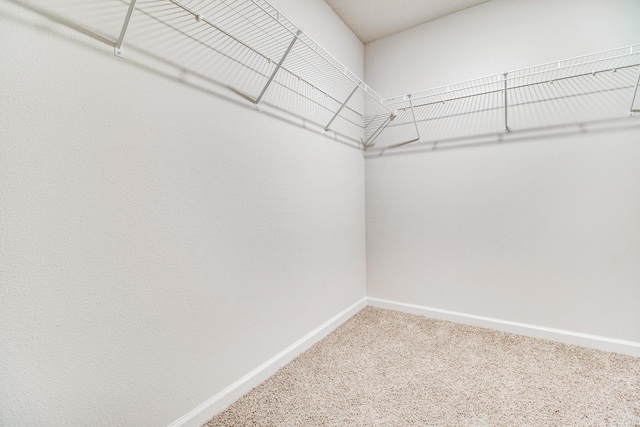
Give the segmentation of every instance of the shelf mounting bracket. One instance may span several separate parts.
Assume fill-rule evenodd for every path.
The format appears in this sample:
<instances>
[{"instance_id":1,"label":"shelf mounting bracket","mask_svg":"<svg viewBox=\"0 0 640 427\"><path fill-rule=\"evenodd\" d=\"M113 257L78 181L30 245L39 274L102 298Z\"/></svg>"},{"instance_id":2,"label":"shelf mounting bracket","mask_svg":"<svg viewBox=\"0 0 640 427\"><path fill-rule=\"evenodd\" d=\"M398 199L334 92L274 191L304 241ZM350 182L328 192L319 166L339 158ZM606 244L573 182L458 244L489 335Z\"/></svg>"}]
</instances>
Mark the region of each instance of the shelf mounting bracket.
<instances>
[{"instance_id":1,"label":"shelf mounting bracket","mask_svg":"<svg viewBox=\"0 0 640 427\"><path fill-rule=\"evenodd\" d=\"M290 52L302 32L301 30L298 30L276 67L272 73L266 84L257 98L254 103L254 107L257 109L260 101L272 81L284 62L284 61Z\"/></svg>"},{"instance_id":2,"label":"shelf mounting bracket","mask_svg":"<svg viewBox=\"0 0 640 427\"><path fill-rule=\"evenodd\" d=\"M119 36L114 48L114 52L116 56L123 57L124 55L122 45L129 23L130 19L135 8L136 0L130 0L130 4Z\"/></svg>"},{"instance_id":3,"label":"shelf mounting bracket","mask_svg":"<svg viewBox=\"0 0 640 427\"><path fill-rule=\"evenodd\" d=\"M508 126L508 102L507 89L508 91L507 82L508 72L503 73L504 79L504 124L505 128L504 131L506 133L510 132L510 130Z\"/></svg>"},{"instance_id":4,"label":"shelf mounting bracket","mask_svg":"<svg viewBox=\"0 0 640 427\"><path fill-rule=\"evenodd\" d=\"M370 136L363 144L365 148L365 150L373 146L374 141L382 132L390 122L396 118L398 113L394 110L381 124Z\"/></svg>"},{"instance_id":5,"label":"shelf mounting bracket","mask_svg":"<svg viewBox=\"0 0 640 427\"><path fill-rule=\"evenodd\" d=\"M640 67L639 65L638 75L633 93L632 99L629 112L629 116L633 116L635 111L636 112L640 112L640 109L638 109L634 110L634 105L639 85L640 85Z\"/></svg>"},{"instance_id":6,"label":"shelf mounting bracket","mask_svg":"<svg viewBox=\"0 0 640 427\"><path fill-rule=\"evenodd\" d=\"M504 131L506 132L510 132L509 127L509 123L507 119L507 77L510 73L505 73L503 74L504 78Z\"/></svg>"},{"instance_id":7,"label":"shelf mounting bracket","mask_svg":"<svg viewBox=\"0 0 640 427\"><path fill-rule=\"evenodd\" d=\"M419 144L420 143L422 143L422 140L416 118L414 110L414 106L411 98L411 94L410 94L408 95L407 96L409 101L412 114L415 127L417 134Z\"/></svg>"},{"instance_id":8,"label":"shelf mounting bracket","mask_svg":"<svg viewBox=\"0 0 640 427\"><path fill-rule=\"evenodd\" d=\"M333 116L324 128L324 132L328 131L329 128L335 119L346 105L351 98L356 92L360 87L360 83L358 83L358 84L349 95L339 108L334 114Z\"/></svg>"}]
</instances>

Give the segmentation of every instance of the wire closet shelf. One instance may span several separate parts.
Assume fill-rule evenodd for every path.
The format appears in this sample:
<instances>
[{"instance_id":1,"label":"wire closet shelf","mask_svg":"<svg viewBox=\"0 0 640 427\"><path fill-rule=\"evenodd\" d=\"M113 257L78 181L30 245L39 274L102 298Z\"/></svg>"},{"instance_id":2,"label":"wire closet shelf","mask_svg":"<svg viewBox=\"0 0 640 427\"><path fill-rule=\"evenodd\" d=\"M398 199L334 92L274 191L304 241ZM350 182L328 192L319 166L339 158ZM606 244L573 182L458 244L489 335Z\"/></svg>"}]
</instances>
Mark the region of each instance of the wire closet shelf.
<instances>
[{"instance_id":1,"label":"wire closet shelf","mask_svg":"<svg viewBox=\"0 0 640 427\"><path fill-rule=\"evenodd\" d=\"M494 136L500 132L546 130L573 124L590 124L632 115L639 111L637 93L640 80L640 44L628 46L511 71L486 77L385 99L384 104L396 110L397 118L391 120L384 114L373 114L367 117L368 127L364 130L367 149L385 150L418 144L434 148L440 143L453 143L484 136Z\"/></svg>"},{"instance_id":2,"label":"wire closet shelf","mask_svg":"<svg viewBox=\"0 0 640 427\"><path fill-rule=\"evenodd\" d=\"M365 126L365 110L388 115L391 110L384 104L383 99L352 72L265 0L131 0L123 26L115 46L115 55L124 56L125 37L138 28L141 33L135 40L144 40L146 49L155 52L159 51L173 63L182 64L191 72L203 78L218 81L253 103L256 109L265 105L293 115L315 125L322 131L339 133L359 142ZM172 48L166 41L170 35Z\"/></svg>"},{"instance_id":3,"label":"wire closet shelf","mask_svg":"<svg viewBox=\"0 0 640 427\"><path fill-rule=\"evenodd\" d=\"M521 69L405 95L384 99L322 47L265 0L118 0L129 7L114 49L117 56L124 56L125 39L131 37L143 50L155 53L168 63L176 64L201 80L222 84L259 108L268 108L290 116L330 136L355 142L367 152L419 145L431 146L505 132L548 128L574 123L592 123L637 112L636 95L640 78L640 45L634 45Z\"/></svg>"}]
</instances>

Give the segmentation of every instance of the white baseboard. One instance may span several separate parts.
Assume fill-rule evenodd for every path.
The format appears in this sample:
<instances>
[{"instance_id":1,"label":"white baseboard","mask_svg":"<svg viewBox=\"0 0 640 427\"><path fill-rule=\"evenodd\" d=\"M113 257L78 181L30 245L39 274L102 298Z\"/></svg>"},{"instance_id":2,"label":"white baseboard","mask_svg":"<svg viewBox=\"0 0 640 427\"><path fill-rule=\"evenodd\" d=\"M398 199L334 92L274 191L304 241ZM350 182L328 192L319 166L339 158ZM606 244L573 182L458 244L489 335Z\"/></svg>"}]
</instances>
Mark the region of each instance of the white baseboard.
<instances>
[{"instance_id":1,"label":"white baseboard","mask_svg":"<svg viewBox=\"0 0 640 427\"><path fill-rule=\"evenodd\" d=\"M558 342L640 357L640 343L564 330L533 325L493 318L428 307L371 297L367 297L368 304L375 307L422 315L428 317L492 329L532 337L550 340Z\"/></svg>"},{"instance_id":2,"label":"white baseboard","mask_svg":"<svg viewBox=\"0 0 640 427\"><path fill-rule=\"evenodd\" d=\"M199 427L215 415L221 412L238 399L272 375L283 366L308 349L314 344L322 339L347 320L367 305L367 298L365 297L336 315L273 357L215 395L211 398L169 425L168 427Z\"/></svg>"},{"instance_id":3,"label":"white baseboard","mask_svg":"<svg viewBox=\"0 0 640 427\"><path fill-rule=\"evenodd\" d=\"M272 375L280 368L311 347L367 305L440 319L543 339L640 357L640 343L558 329L551 328L474 315L418 305L399 302L372 297L365 297L360 300L327 321L211 398L169 425L168 427L198 427L217 414Z\"/></svg>"}]
</instances>

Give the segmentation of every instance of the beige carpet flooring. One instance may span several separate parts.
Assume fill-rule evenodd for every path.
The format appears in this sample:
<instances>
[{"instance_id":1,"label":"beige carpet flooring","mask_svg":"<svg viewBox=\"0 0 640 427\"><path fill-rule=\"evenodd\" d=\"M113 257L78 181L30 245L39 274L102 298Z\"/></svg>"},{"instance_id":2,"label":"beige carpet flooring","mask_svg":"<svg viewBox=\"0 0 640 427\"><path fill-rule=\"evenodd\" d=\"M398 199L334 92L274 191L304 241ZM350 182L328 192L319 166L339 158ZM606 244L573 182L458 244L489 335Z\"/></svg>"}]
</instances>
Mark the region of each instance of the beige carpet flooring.
<instances>
[{"instance_id":1,"label":"beige carpet flooring","mask_svg":"<svg viewBox=\"0 0 640 427\"><path fill-rule=\"evenodd\" d=\"M640 427L640 358L599 351L371 307L366 307L321 341L204 425L208 427L225 426L464 426L625 426Z\"/></svg>"}]
</instances>

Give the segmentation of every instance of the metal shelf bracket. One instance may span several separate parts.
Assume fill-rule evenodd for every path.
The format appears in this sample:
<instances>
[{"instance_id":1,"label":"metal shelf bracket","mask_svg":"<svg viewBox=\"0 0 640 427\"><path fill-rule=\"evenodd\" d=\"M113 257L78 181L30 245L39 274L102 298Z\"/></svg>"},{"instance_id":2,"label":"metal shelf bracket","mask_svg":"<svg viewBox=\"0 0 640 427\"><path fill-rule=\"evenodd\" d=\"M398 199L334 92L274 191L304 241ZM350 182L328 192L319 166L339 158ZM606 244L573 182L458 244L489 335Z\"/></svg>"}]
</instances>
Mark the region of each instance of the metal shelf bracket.
<instances>
[{"instance_id":1,"label":"metal shelf bracket","mask_svg":"<svg viewBox=\"0 0 640 427\"><path fill-rule=\"evenodd\" d=\"M363 144L365 148L365 150L373 146L373 143L377 137L381 134L388 124L396 118L398 114L397 110L394 110L379 126L370 136Z\"/></svg>"},{"instance_id":2,"label":"metal shelf bracket","mask_svg":"<svg viewBox=\"0 0 640 427\"><path fill-rule=\"evenodd\" d=\"M129 23L130 19L135 8L136 0L131 0L129 6L122 28L118 39L115 45L114 50L115 55L120 57L124 56L122 45Z\"/></svg>"},{"instance_id":3,"label":"metal shelf bracket","mask_svg":"<svg viewBox=\"0 0 640 427\"><path fill-rule=\"evenodd\" d=\"M254 103L254 108L258 109L258 104L277 73L281 67L289 53L298 39L302 32L301 30L298 30L295 35L282 57L274 70L271 75L266 84L257 98Z\"/></svg>"},{"instance_id":4,"label":"metal shelf bracket","mask_svg":"<svg viewBox=\"0 0 640 427\"><path fill-rule=\"evenodd\" d=\"M324 132L328 131L330 126L336 118L352 97L360 87L359 83L352 91L349 95L334 114L333 116L324 128Z\"/></svg>"},{"instance_id":5,"label":"metal shelf bracket","mask_svg":"<svg viewBox=\"0 0 640 427\"><path fill-rule=\"evenodd\" d=\"M508 126L508 88L507 84L508 72L504 72L506 73L503 73L504 79L504 128L505 126L504 132L506 133L510 132L510 130Z\"/></svg>"},{"instance_id":6,"label":"metal shelf bracket","mask_svg":"<svg viewBox=\"0 0 640 427\"><path fill-rule=\"evenodd\" d=\"M411 94L407 95L409 101L415 127L417 134L419 144L420 143L422 143L422 140L416 118L414 110L414 106L411 98Z\"/></svg>"},{"instance_id":7,"label":"metal shelf bracket","mask_svg":"<svg viewBox=\"0 0 640 427\"><path fill-rule=\"evenodd\" d=\"M635 85L632 98L629 112L629 116L633 116L635 111L636 112L640 112L638 109L634 110L634 105L638 89L640 82L640 67L639 65L638 76Z\"/></svg>"}]
</instances>

